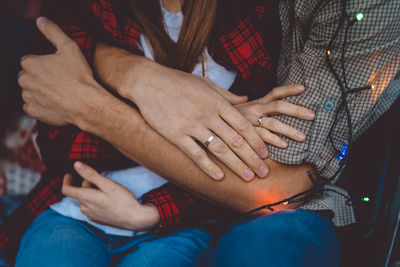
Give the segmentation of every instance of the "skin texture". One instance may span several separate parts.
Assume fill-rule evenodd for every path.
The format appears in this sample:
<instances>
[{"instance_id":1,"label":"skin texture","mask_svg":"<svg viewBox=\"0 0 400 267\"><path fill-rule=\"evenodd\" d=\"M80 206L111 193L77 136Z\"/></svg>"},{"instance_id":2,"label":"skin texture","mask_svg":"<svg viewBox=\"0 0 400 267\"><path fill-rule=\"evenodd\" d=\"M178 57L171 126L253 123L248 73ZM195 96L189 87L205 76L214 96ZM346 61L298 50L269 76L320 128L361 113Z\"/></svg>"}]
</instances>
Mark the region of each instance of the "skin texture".
<instances>
[{"instance_id":1,"label":"skin texture","mask_svg":"<svg viewBox=\"0 0 400 267\"><path fill-rule=\"evenodd\" d=\"M208 155L226 175L222 181L214 181L188 156L153 129L144 119L138 111L114 97L106 91L95 81L91 70L77 45L70 39L54 24L48 20L38 19L38 27L48 39L53 42L57 50L56 54L41 56L25 56L21 62L24 72L20 75L19 82L23 90L24 108L27 113L51 125L64 125L73 124L86 131L105 139L130 158L172 182L208 200L243 213L262 205L278 201L310 188L312 184L307 175L307 171L311 170L315 174L310 166L287 166L265 158L264 163L270 167L268 178L247 182L210 154ZM143 229L144 225L148 228L154 227L158 212L154 206L138 207L136 199L120 186L114 183L111 190L99 197L98 191L85 191L85 199L80 199L86 208L85 212L93 220L119 227L135 230ZM161 69L154 63L138 60L135 56L127 57L122 53L112 53L112 58L97 57L102 54L100 49L96 54L96 66L101 77L114 88L131 88L130 80L147 71L155 78L156 70L167 72L169 69ZM282 88L252 104L248 104L249 121L259 114L270 114L291 109L275 103L282 94ZM116 195L125 200L127 207L134 207L138 211L133 215L127 211L123 217L114 216L106 218L109 210L118 210L118 202ZM67 178L63 188L65 194L74 197L80 188L71 188ZM105 73L98 67L103 64L112 70L126 69L123 75L113 75L113 73ZM293 86L284 94L298 94L302 91ZM282 206L276 206L276 210L294 208L296 205ZM81 174L87 182L97 184L82 172ZM107 189L105 185L96 189L104 193ZM269 109L264 107L268 99L275 102L271 102ZM305 119L309 111L303 110L302 115ZM242 104L239 109L246 110L246 104ZM288 135L294 134L290 128ZM65 192L65 187L70 189ZM119 192L114 194L109 192Z\"/></svg>"}]
</instances>

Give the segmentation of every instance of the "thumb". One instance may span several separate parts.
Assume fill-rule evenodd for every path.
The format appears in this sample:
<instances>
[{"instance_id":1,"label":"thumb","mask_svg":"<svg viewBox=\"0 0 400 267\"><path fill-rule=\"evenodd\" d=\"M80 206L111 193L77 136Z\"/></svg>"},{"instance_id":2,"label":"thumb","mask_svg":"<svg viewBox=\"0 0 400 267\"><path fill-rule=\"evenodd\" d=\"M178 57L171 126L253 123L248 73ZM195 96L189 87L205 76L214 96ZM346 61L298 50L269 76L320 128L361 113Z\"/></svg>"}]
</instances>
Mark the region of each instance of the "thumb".
<instances>
[{"instance_id":1,"label":"thumb","mask_svg":"<svg viewBox=\"0 0 400 267\"><path fill-rule=\"evenodd\" d=\"M243 103L247 101L248 99L248 97L246 96L239 96L232 93L227 90L224 89L217 86L215 86L216 89L218 93L219 93L229 102L233 105L235 105Z\"/></svg>"},{"instance_id":2,"label":"thumb","mask_svg":"<svg viewBox=\"0 0 400 267\"><path fill-rule=\"evenodd\" d=\"M102 176L95 170L89 166L81 162L78 161L74 163L74 168L79 175L85 180L91 184L95 185L98 188L103 191L108 185L111 181L109 179Z\"/></svg>"},{"instance_id":3,"label":"thumb","mask_svg":"<svg viewBox=\"0 0 400 267\"><path fill-rule=\"evenodd\" d=\"M41 33L54 45L57 50L60 50L62 47L62 45L72 41L63 31L59 26L50 20L44 17L39 17L36 21L37 26Z\"/></svg>"}]
</instances>

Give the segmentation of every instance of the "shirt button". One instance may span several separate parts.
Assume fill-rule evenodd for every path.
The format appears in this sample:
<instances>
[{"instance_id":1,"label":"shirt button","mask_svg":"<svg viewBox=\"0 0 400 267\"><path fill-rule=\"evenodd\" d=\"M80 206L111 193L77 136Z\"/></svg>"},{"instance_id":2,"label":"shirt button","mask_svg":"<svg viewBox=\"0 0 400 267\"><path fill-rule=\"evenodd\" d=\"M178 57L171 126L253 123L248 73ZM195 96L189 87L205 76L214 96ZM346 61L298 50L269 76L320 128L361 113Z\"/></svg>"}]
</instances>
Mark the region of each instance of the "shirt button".
<instances>
[{"instance_id":1,"label":"shirt button","mask_svg":"<svg viewBox=\"0 0 400 267\"><path fill-rule=\"evenodd\" d=\"M326 102L325 103L325 110L328 112L334 109L335 105L332 101L328 101Z\"/></svg>"}]
</instances>

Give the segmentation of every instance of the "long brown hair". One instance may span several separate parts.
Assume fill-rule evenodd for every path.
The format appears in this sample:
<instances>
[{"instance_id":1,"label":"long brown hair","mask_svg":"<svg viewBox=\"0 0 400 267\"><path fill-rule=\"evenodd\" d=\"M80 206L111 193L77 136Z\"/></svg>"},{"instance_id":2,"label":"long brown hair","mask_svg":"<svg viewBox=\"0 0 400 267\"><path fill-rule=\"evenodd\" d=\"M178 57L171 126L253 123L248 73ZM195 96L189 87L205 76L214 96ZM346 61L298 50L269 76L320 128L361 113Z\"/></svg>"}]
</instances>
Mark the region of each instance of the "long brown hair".
<instances>
[{"instance_id":1,"label":"long brown hair","mask_svg":"<svg viewBox=\"0 0 400 267\"><path fill-rule=\"evenodd\" d=\"M127 0L135 18L142 27L152 47L154 58L158 63L187 72L191 72L201 57L210 35L214 24L218 4L218 0L185 0L182 10L184 17L182 26L177 43L171 40L164 27L163 17L159 0Z\"/></svg>"}]
</instances>

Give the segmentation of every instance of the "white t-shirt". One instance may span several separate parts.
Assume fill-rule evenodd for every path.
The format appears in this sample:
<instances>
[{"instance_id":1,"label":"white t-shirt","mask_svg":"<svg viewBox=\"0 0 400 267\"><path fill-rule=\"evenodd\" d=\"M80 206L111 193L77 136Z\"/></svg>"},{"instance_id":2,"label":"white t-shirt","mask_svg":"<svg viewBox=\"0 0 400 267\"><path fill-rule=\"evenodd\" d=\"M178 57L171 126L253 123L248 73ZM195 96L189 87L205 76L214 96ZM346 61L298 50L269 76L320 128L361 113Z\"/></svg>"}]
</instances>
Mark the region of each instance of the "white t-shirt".
<instances>
[{"instance_id":1,"label":"white t-shirt","mask_svg":"<svg viewBox=\"0 0 400 267\"><path fill-rule=\"evenodd\" d=\"M142 166L115 171L106 171L101 174L107 177L129 189L136 196L139 201L144 194L167 183L166 180ZM63 215L79 220L84 221L94 226L103 231L107 234L130 237L145 233L146 231L137 232L118 228L106 225L99 224L88 220L86 216L81 213L80 208L80 203L76 200L70 197L66 197L59 202L50 206L53 210ZM218 86L228 90L233 84L237 74L237 71L230 71L219 65L213 60L205 48L205 76ZM173 41L177 42L182 24L183 20L183 13L171 13L162 8L166 30ZM145 36L142 33L139 45L143 50L146 57L154 60L151 47ZM202 64L198 63L193 70L192 74L203 76Z\"/></svg>"}]
</instances>

